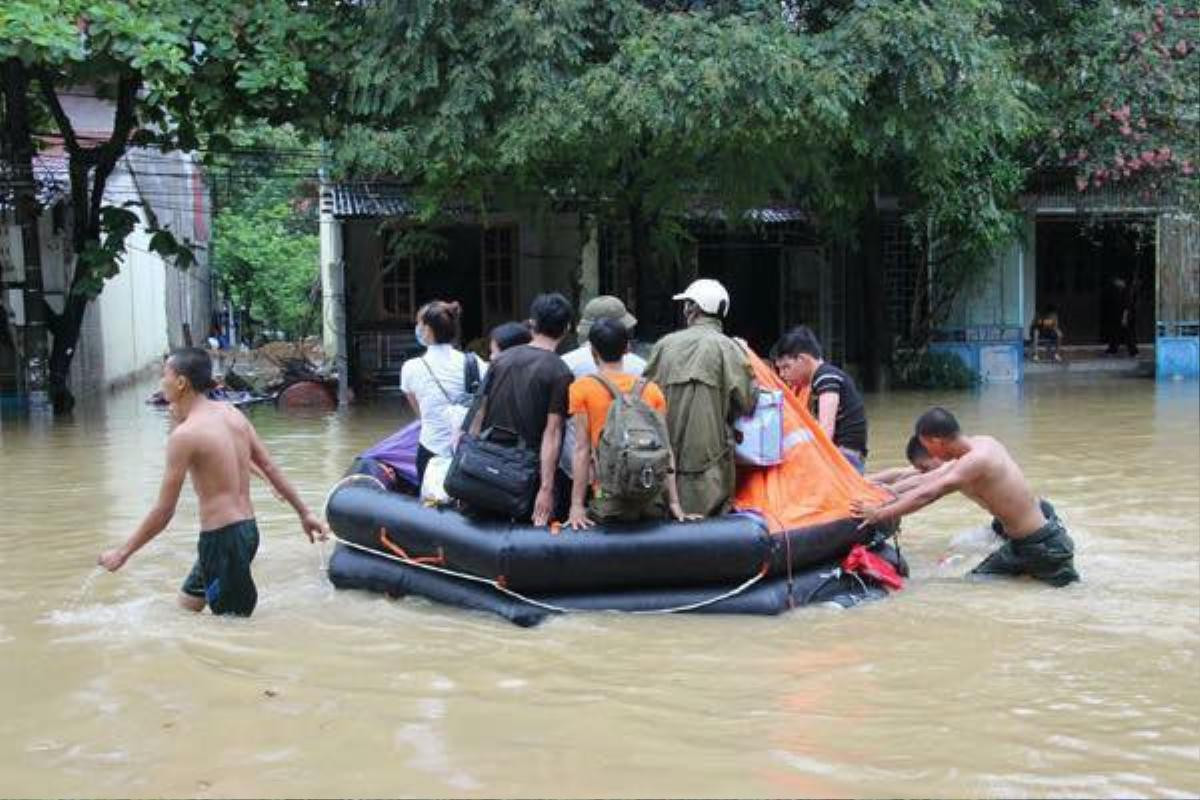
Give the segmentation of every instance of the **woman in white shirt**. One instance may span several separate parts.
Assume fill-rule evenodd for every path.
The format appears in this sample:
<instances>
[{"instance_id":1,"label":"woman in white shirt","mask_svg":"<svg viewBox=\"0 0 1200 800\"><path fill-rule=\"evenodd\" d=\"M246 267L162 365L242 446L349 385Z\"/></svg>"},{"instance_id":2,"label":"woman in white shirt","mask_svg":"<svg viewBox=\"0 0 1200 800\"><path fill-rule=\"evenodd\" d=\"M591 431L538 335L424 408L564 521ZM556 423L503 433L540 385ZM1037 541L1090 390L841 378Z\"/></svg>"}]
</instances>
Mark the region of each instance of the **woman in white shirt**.
<instances>
[{"instance_id":1,"label":"woman in white shirt","mask_svg":"<svg viewBox=\"0 0 1200 800\"><path fill-rule=\"evenodd\" d=\"M468 380L476 376L481 379L487 365L473 354L465 354L452 346L458 337L461 309L459 302L431 301L417 312L416 336L418 343L427 349L421 357L408 359L401 368L400 387L422 423L416 465L419 481L423 480L426 467L434 456L450 457L455 433L463 418L469 394L478 390L478 385L468 386Z\"/></svg>"}]
</instances>

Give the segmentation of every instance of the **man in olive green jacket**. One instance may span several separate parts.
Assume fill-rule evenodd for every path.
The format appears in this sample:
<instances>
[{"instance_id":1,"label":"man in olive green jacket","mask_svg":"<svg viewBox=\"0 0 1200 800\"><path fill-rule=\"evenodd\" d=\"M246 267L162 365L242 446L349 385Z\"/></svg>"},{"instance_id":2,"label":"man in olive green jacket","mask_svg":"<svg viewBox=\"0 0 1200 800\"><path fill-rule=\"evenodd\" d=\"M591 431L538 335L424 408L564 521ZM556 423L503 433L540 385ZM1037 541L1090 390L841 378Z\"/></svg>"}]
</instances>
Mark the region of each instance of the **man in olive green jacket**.
<instances>
[{"instance_id":1,"label":"man in olive green jacket","mask_svg":"<svg viewBox=\"0 0 1200 800\"><path fill-rule=\"evenodd\" d=\"M729 511L736 480L732 423L736 417L752 412L757 392L744 348L724 334L722 320L729 308L729 296L723 286L715 280L699 279L673 299L683 301L687 327L662 338L653 349L644 374L661 387L667 399L667 423L672 447L676 457L677 481L680 503L685 513L712 516Z\"/></svg>"}]
</instances>

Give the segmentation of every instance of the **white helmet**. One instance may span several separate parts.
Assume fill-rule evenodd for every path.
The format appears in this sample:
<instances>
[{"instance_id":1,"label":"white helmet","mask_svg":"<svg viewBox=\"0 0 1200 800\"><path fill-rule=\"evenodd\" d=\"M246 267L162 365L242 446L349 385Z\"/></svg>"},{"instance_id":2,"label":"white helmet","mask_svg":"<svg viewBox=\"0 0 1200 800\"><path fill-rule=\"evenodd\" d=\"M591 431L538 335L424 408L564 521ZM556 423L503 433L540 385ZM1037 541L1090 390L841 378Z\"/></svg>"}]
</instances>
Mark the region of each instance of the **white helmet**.
<instances>
[{"instance_id":1,"label":"white helmet","mask_svg":"<svg viewBox=\"0 0 1200 800\"><path fill-rule=\"evenodd\" d=\"M729 294L721 283L713 279L703 278L691 283L684 292L674 295L673 300L691 300L703 311L708 314L723 317L727 314L730 304Z\"/></svg>"}]
</instances>

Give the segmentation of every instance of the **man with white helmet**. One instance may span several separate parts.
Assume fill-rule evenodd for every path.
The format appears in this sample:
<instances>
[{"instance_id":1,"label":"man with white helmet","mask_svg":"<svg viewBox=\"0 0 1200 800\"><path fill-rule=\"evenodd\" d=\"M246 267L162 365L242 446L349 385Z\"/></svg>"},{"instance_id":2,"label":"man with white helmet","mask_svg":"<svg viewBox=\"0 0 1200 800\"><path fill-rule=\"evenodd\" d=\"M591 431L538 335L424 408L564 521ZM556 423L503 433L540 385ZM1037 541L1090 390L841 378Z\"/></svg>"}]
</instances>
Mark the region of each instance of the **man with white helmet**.
<instances>
[{"instance_id":1,"label":"man with white helmet","mask_svg":"<svg viewBox=\"0 0 1200 800\"><path fill-rule=\"evenodd\" d=\"M658 384L666 394L668 431L676 458L677 482L681 506L687 514L717 515L729 511L735 486L733 420L754 410L756 392L747 355L741 346L724 334L722 321L731 305L727 290L716 280L698 279L672 299L682 301L686 327L663 338L654 347L644 374Z\"/></svg>"}]
</instances>

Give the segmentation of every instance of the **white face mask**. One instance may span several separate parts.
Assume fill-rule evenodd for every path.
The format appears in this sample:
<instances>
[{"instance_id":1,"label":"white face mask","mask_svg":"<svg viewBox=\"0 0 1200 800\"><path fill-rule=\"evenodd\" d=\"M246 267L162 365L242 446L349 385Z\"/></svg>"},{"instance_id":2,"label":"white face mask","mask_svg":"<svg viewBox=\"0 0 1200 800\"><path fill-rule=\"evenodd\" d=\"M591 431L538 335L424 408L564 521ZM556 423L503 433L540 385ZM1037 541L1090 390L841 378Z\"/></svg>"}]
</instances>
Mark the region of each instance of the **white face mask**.
<instances>
[{"instance_id":1,"label":"white face mask","mask_svg":"<svg viewBox=\"0 0 1200 800\"><path fill-rule=\"evenodd\" d=\"M422 334L422 325L418 324L414 329L416 341L421 347L428 348L429 344Z\"/></svg>"}]
</instances>

